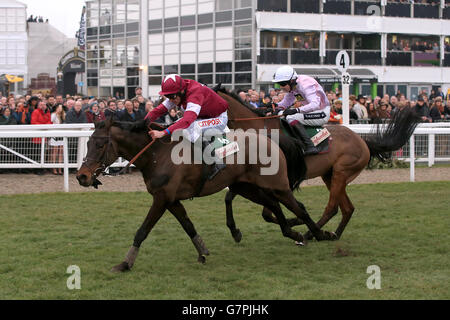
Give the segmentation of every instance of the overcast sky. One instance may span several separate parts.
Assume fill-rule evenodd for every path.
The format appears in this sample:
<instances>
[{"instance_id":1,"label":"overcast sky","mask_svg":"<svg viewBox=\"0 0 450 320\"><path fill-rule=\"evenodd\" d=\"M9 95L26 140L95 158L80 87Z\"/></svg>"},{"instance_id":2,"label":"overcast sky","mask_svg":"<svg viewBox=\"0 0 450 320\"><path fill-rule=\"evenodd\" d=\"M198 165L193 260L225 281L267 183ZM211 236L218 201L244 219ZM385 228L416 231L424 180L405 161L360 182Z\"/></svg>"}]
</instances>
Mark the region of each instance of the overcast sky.
<instances>
[{"instance_id":1,"label":"overcast sky","mask_svg":"<svg viewBox=\"0 0 450 320\"><path fill-rule=\"evenodd\" d=\"M79 29L82 9L85 3L85 0L17 0L27 5L27 19L30 15L37 16L41 16L45 19L49 19L49 23L57 29L65 34L69 37L74 38L76 33Z\"/></svg>"}]
</instances>

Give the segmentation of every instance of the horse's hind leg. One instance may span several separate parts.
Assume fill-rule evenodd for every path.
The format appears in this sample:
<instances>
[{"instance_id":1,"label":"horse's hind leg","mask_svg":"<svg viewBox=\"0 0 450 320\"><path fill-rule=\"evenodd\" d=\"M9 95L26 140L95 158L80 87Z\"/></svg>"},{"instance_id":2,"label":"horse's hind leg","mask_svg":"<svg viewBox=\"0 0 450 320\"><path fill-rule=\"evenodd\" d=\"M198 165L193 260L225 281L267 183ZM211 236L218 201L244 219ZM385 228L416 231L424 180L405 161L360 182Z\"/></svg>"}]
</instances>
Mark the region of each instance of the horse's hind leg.
<instances>
[{"instance_id":1,"label":"horse's hind leg","mask_svg":"<svg viewBox=\"0 0 450 320\"><path fill-rule=\"evenodd\" d=\"M198 260L201 263L206 263L206 256L210 254L200 236L198 235L193 224L187 215L186 211L183 205L178 201L177 201L167 206L168 210L172 213L181 225L185 231L191 239L199 255Z\"/></svg>"},{"instance_id":2,"label":"horse's hind leg","mask_svg":"<svg viewBox=\"0 0 450 320\"><path fill-rule=\"evenodd\" d=\"M326 185L329 191L329 200L327 205L320 219L317 223L318 227L321 228L331 219L338 213L339 204L337 200L338 188L336 185L335 178L330 174L322 176L322 179ZM313 236L311 232L308 231L305 235L306 240L312 240ZM345 183L343 187L345 193ZM336 186L332 190L333 185Z\"/></svg>"},{"instance_id":3,"label":"horse's hind leg","mask_svg":"<svg viewBox=\"0 0 450 320\"><path fill-rule=\"evenodd\" d=\"M269 223L279 224L277 219L267 207L264 207L262 212L262 216L265 221ZM295 218L290 218L286 220L289 226L291 227L301 225L305 223L300 219L297 217Z\"/></svg>"},{"instance_id":4,"label":"horse's hind leg","mask_svg":"<svg viewBox=\"0 0 450 320\"><path fill-rule=\"evenodd\" d=\"M126 257L124 261L118 265L112 268L111 272L122 272L130 270L133 266L138 254L139 249L142 243L147 237L150 232L154 226L159 220L165 211L166 209L166 202L161 199L154 198L153 204L144 222L137 232L135 236L133 245L128 252Z\"/></svg>"},{"instance_id":5,"label":"horse's hind leg","mask_svg":"<svg viewBox=\"0 0 450 320\"><path fill-rule=\"evenodd\" d=\"M325 240L331 240L336 237L333 233L321 230L314 222L309 215L306 209L302 203L297 201L294 196L290 190L288 191L274 191L273 193L276 198L291 211L302 221L306 224L311 232L318 241Z\"/></svg>"},{"instance_id":6,"label":"horse's hind leg","mask_svg":"<svg viewBox=\"0 0 450 320\"><path fill-rule=\"evenodd\" d=\"M280 226L283 235L296 241L303 244L303 236L299 233L292 230L288 224L279 204L272 195L264 191L256 186L248 184L236 184L230 187L232 192L236 193L253 202L257 203L266 207L274 213Z\"/></svg>"},{"instance_id":7,"label":"horse's hind leg","mask_svg":"<svg viewBox=\"0 0 450 320\"><path fill-rule=\"evenodd\" d=\"M240 230L236 228L236 226L233 214L232 202L234 198L235 198L237 194L230 191L228 191L225 198L226 210L226 222L229 229L235 241L235 242L239 243L240 242L242 238L242 234Z\"/></svg>"},{"instance_id":8,"label":"horse's hind leg","mask_svg":"<svg viewBox=\"0 0 450 320\"><path fill-rule=\"evenodd\" d=\"M351 218L355 208L354 207L347 194L345 190L344 191L344 196L340 206L342 214L342 218L340 223L338 227L335 232L339 238L341 237L344 230L348 223Z\"/></svg>"}]
</instances>

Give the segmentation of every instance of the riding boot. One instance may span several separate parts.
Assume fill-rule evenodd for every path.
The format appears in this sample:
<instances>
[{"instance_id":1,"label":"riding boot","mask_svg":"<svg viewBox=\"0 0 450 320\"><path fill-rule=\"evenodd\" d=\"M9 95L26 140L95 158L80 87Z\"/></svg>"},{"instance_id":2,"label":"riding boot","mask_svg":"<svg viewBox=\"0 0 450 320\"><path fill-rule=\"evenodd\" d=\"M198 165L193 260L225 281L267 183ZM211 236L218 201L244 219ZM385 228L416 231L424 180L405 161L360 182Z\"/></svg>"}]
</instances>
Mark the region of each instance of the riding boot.
<instances>
[{"instance_id":1,"label":"riding boot","mask_svg":"<svg viewBox=\"0 0 450 320\"><path fill-rule=\"evenodd\" d=\"M208 180L212 180L218 173L226 167L226 164L222 163L217 163L218 160L220 160L216 158L214 150L212 154L214 161L214 162L211 173L210 174L208 177ZM210 146L210 142L203 140L202 143L202 154L206 147Z\"/></svg>"},{"instance_id":2,"label":"riding boot","mask_svg":"<svg viewBox=\"0 0 450 320\"><path fill-rule=\"evenodd\" d=\"M315 155L319 153L319 149L316 147L307 133L307 132L303 125L299 122L298 122L293 125L291 124L292 127L297 135L303 143L304 147L304 155L307 156L311 155Z\"/></svg>"}]
</instances>

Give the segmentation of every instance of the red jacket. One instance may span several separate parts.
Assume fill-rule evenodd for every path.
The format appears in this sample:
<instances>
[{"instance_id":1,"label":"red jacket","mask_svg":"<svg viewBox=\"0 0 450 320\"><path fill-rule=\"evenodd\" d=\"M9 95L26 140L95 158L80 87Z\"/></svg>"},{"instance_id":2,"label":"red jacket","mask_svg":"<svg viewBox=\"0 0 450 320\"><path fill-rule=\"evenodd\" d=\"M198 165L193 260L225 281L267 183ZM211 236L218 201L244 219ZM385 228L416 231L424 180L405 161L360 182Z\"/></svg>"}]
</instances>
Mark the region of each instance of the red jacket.
<instances>
[{"instance_id":1,"label":"red jacket","mask_svg":"<svg viewBox=\"0 0 450 320\"><path fill-rule=\"evenodd\" d=\"M191 124L199 118L202 119L214 118L225 112L228 108L227 102L211 89L193 80L184 80L186 85L186 93L184 98L181 102L181 108L185 111L183 118L178 121L167 129L172 133L176 130L188 128ZM160 117L176 106L167 99L163 103L153 110L149 112L146 118L153 122Z\"/></svg>"},{"instance_id":2,"label":"red jacket","mask_svg":"<svg viewBox=\"0 0 450 320\"><path fill-rule=\"evenodd\" d=\"M39 125L52 124L51 119L51 114L49 111L45 112L40 109L35 109L32 114L31 119L31 124L34 125ZM41 144L42 138L33 138L32 142L36 144Z\"/></svg>"}]
</instances>

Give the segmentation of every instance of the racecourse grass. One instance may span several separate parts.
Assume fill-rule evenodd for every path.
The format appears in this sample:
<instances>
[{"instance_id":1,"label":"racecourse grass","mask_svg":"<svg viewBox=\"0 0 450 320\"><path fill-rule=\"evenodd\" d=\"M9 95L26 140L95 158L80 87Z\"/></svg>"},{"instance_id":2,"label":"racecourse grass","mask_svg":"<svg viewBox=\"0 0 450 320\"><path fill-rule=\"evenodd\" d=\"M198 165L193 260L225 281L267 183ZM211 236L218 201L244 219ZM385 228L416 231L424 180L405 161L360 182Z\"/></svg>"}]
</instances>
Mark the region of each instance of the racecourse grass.
<instances>
[{"instance_id":1,"label":"racecourse grass","mask_svg":"<svg viewBox=\"0 0 450 320\"><path fill-rule=\"evenodd\" d=\"M190 217L211 253L205 265L197 264L197 254L190 240L173 216L167 211L143 245L133 270L123 274L112 274L110 270L112 266L122 261L132 242L135 233L145 217L152 200L147 193L101 193L20 195L0 197L0 299L450 299L450 236L449 229L450 182L415 183L354 185L347 188L356 210L341 240L334 242L309 242L306 247L296 247L290 239L283 237L278 226L264 222L260 215L261 207L238 197L234 202L236 223L243 233L243 240L238 245L233 241L225 223L224 192L202 199L183 202ZM328 199L326 187L307 187L296 195L306 206L315 221L319 218ZM370 290L365 286L369 275L366 271L369 265L378 265L381 271L381 290ZM69 275L65 272L71 264L81 268L81 290L68 290L66 284ZM341 217L340 213L326 226L325 230L335 230ZM295 227L303 233L305 226Z\"/></svg>"}]
</instances>

